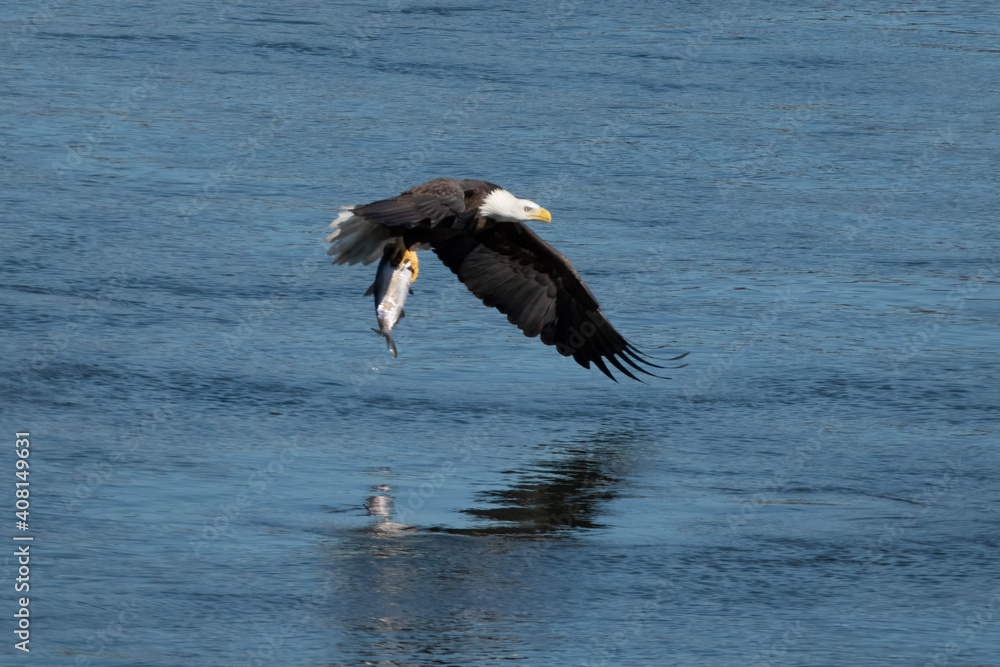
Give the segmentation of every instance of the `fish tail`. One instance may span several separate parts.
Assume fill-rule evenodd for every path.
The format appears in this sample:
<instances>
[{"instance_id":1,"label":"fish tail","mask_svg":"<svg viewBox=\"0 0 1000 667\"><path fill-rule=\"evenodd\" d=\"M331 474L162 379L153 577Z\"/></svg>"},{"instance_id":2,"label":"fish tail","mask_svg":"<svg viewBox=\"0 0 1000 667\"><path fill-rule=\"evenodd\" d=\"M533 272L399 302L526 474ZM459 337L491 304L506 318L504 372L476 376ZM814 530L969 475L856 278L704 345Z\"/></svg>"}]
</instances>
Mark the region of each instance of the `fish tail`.
<instances>
[{"instance_id":1,"label":"fish tail","mask_svg":"<svg viewBox=\"0 0 1000 667\"><path fill-rule=\"evenodd\" d=\"M390 332L385 332L379 329L372 328L372 331L382 336L386 339L388 349L390 353L394 358L397 357L397 349L395 344Z\"/></svg>"}]
</instances>

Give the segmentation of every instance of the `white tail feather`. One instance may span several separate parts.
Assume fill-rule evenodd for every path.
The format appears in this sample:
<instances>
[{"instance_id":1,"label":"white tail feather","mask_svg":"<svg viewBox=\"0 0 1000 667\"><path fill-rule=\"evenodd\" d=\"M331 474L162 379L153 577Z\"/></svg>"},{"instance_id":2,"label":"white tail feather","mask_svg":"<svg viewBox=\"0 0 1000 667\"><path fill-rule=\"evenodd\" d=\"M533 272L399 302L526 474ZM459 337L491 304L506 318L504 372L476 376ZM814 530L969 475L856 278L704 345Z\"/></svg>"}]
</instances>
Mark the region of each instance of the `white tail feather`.
<instances>
[{"instance_id":1,"label":"white tail feather","mask_svg":"<svg viewBox=\"0 0 1000 667\"><path fill-rule=\"evenodd\" d=\"M386 241L393 235L385 227L368 221L353 214L353 205L339 208L339 216L330 225L333 230L325 240L332 244L328 251L328 255L336 255L333 264L354 264L358 263L369 264L381 258Z\"/></svg>"}]
</instances>

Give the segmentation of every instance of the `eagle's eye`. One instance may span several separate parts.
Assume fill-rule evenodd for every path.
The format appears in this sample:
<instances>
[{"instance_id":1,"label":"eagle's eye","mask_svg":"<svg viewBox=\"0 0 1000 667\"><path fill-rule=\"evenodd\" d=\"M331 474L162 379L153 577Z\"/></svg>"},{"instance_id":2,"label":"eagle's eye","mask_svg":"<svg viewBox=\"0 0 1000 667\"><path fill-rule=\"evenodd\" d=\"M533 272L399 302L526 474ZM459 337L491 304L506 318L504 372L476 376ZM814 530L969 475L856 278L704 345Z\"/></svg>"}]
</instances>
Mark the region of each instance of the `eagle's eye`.
<instances>
[{"instance_id":1,"label":"eagle's eye","mask_svg":"<svg viewBox=\"0 0 1000 667\"><path fill-rule=\"evenodd\" d=\"M523 207L525 212L530 212L532 209L533 208L529 206L525 206Z\"/></svg>"}]
</instances>

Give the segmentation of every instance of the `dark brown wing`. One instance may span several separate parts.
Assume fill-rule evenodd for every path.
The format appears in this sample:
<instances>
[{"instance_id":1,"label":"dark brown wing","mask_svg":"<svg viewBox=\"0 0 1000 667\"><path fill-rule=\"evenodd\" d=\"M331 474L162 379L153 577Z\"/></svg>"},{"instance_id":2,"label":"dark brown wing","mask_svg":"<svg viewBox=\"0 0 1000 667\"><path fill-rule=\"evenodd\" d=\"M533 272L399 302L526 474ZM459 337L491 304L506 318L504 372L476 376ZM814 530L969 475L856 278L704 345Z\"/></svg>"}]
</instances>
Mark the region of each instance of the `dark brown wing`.
<instances>
[{"instance_id":1,"label":"dark brown wing","mask_svg":"<svg viewBox=\"0 0 1000 667\"><path fill-rule=\"evenodd\" d=\"M436 227L440 225L451 228L453 220L466 211L465 200L465 193L462 182L452 179L435 179L405 192L395 197L355 207L352 213L371 222L390 227L402 227L408 230L418 226Z\"/></svg>"},{"instance_id":2,"label":"dark brown wing","mask_svg":"<svg viewBox=\"0 0 1000 667\"><path fill-rule=\"evenodd\" d=\"M488 306L496 308L529 337L540 335L543 343L556 346L560 354L572 357L586 369L592 361L607 377L615 379L605 364L605 360L629 377L637 379L621 362L642 373L652 375L638 364L660 367L643 358L640 352L615 330L600 309L596 299L567 259L522 223L496 223L474 232L432 241L433 250L470 290Z\"/></svg>"}]
</instances>

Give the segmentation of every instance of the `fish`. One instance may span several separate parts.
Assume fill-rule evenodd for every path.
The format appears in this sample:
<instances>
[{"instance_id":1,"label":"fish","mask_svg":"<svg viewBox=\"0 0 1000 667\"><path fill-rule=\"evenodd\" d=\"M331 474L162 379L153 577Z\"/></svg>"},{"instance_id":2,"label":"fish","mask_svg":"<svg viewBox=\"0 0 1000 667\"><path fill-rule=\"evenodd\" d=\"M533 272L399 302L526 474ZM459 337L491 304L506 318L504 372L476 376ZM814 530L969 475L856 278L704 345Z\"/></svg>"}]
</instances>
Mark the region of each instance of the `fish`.
<instances>
[{"instance_id":1,"label":"fish","mask_svg":"<svg viewBox=\"0 0 1000 667\"><path fill-rule=\"evenodd\" d=\"M372 330L386 338L388 350L393 357L397 357L397 349L390 332L405 315L403 308L408 294L412 293L411 283L416 280L418 272L418 261L415 251L406 249L400 241L395 246L387 245L377 270L375 280L364 296L374 295L377 321L380 327Z\"/></svg>"}]
</instances>

